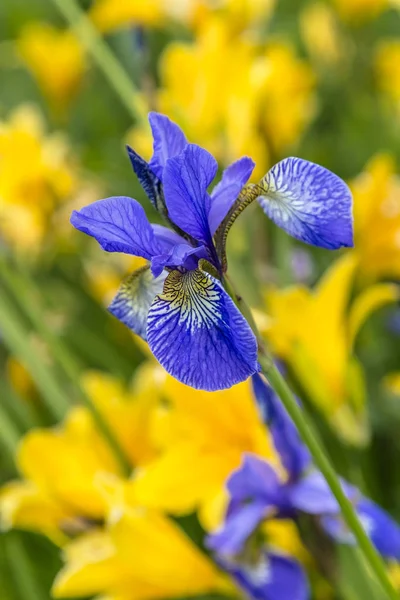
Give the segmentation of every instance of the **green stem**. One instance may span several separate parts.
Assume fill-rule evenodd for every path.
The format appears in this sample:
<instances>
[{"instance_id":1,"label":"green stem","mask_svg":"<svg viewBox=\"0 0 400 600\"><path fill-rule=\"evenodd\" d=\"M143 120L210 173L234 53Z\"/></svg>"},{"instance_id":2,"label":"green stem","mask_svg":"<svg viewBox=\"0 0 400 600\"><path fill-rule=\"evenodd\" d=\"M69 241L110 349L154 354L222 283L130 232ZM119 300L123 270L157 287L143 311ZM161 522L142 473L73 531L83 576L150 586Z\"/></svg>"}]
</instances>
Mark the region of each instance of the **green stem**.
<instances>
[{"instance_id":1,"label":"green stem","mask_svg":"<svg viewBox=\"0 0 400 600\"><path fill-rule=\"evenodd\" d=\"M399 596L394 589L388 577L384 562L378 554L360 522L353 506L344 493L340 482L323 446L309 420L304 413L304 409L300 407L286 382L269 357L260 353L259 360L264 374L278 395L297 428L301 437L308 448L317 466L326 480L340 507L344 518L349 528L354 535L365 558L388 597L394 600L398 600Z\"/></svg>"},{"instance_id":2,"label":"green stem","mask_svg":"<svg viewBox=\"0 0 400 600\"><path fill-rule=\"evenodd\" d=\"M41 358L31 346L29 340L27 332L21 324L20 316L2 292L0 295L0 330L5 343L13 354L20 360L30 373L42 395L45 402L51 412L57 419L61 419L69 407L69 403L61 390L57 381L50 370L44 364Z\"/></svg>"},{"instance_id":3,"label":"green stem","mask_svg":"<svg viewBox=\"0 0 400 600\"><path fill-rule=\"evenodd\" d=\"M5 547L8 565L13 576L13 580L19 592L19 596L25 600L46 600L46 595L39 585L38 581L34 575L31 562L19 534L13 532L5 535Z\"/></svg>"},{"instance_id":4,"label":"green stem","mask_svg":"<svg viewBox=\"0 0 400 600\"><path fill-rule=\"evenodd\" d=\"M143 124L147 123L147 112L145 104L131 80L129 76L85 13L80 7L76 0L52 0L73 29L106 77L116 92L134 120L142 122Z\"/></svg>"},{"instance_id":5,"label":"green stem","mask_svg":"<svg viewBox=\"0 0 400 600\"><path fill-rule=\"evenodd\" d=\"M90 411L98 429L106 440L117 459L124 474L129 475L132 469L130 463L113 432L84 389L79 383L81 378L80 369L73 356L68 349L47 325L44 315L44 311L39 304L40 297L33 281L25 275L15 269L11 270L5 262L0 260L0 274L17 300L20 300L28 295L30 299L29 302L20 302L21 309L25 311L34 328L50 349L52 356L62 368L64 372L75 388L82 402Z\"/></svg>"},{"instance_id":6,"label":"green stem","mask_svg":"<svg viewBox=\"0 0 400 600\"><path fill-rule=\"evenodd\" d=\"M10 458L14 460L15 453L17 448L20 435L14 423L7 412L4 408L0 402L0 442L4 447L9 454Z\"/></svg>"}]
</instances>

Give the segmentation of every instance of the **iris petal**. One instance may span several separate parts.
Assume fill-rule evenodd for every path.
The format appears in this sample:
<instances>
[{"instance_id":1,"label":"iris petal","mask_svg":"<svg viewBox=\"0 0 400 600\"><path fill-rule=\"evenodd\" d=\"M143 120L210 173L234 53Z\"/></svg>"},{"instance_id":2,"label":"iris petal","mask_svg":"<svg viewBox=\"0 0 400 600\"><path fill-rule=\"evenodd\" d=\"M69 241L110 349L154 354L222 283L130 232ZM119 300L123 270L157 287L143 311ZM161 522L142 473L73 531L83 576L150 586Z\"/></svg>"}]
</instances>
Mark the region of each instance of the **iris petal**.
<instances>
[{"instance_id":1,"label":"iris petal","mask_svg":"<svg viewBox=\"0 0 400 600\"><path fill-rule=\"evenodd\" d=\"M150 348L157 359L170 374L180 381L194 388L212 391L228 388L246 379L258 369L257 360L257 345L255 337L248 324L218 281L208 274L198 269L184 273L172 271L165 281L163 293L156 297L149 311L147 335Z\"/></svg>"},{"instance_id":2,"label":"iris petal","mask_svg":"<svg viewBox=\"0 0 400 600\"><path fill-rule=\"evenodd\" d=\"M311 162L291 157L283 160L276 164L266 175L259 185L263 190L259 195L258 200L264 211L276 224L292 236L306 243L325 248L334 249L353 246L352 196L348 186L337 176L328 170Z\"/></svg>"},{"instance_id":3,"label":"iris petal","mask_svg":"<svg viewBox=\"0 0 400 600\"><path fill-rule=\"evenodd\" d=\"M79 230L95 238L104 250L110 252L120 252L130 254L148 259L163 252L163 248L156 238L142 206L134 198L122 197L112 197L92 203L78 211L73 211L71 218L71 224Z\"/></svg>"},{"instance_id":4,"label":"iris petal","mask_svg":"<svg viewBox=\"0 0 400 600\"><path fill-rule=\"evenodd\" d=\"M211 195L211 206L208 218L211 234L213 235L235 201L244 185L246 184L254 168L255 164L249 157L243 157L232 164L224 171L220 182L215 187Z\"/></svg>"},{"instance_id":5,"label":"iris petal","mask_svg":"<svg viewBox=\"0 0 400 600\"><path fill-rule=\"evenodd\" d=\"M292 479L298 478L307 468L310 464L311 458L309 451L301 440L297 430L292 420L271 386L268 385L258 373L252 377L253 388L258 406L262 415L263 419L268 425L272 435L275 447L279 454L283 465Z\"/></svg>"},{"instance_id":6,"label":"iris petal","mask_svg":"<svg viewBox=\"0 0 400 600\"><path fill-rule=\"evenodd\" d=\"M227 486L231 499L235 501L246 501L250 499L263 499L266 504L274 503L279 495L280 489L280 483L277 475L273 467L264 460L252 454L245 454L242 465L231 475L228 481Z\"/></svg>"},{"instance_id":7,"label":"iris petal","mask_svg":"<svg viewBox=\"0 0 400 600\"><path fill-rule=\"evenodd\" d=\"M388 514L381 508L373 502L363 497L356 505L357 515L366 532L380 554L384 557L390 559L400 560L400 528ZM335 540L341 543L348 544L355 544L356 542L354 537L340 515L329 515L322 518L321 523L325 531Z\"/></svg>"},{"instance_id":8,"label":"iris petal","mask_svg":"<svg viewBox=\"0 0 400 600\"><path fill-rule=\"evenodd\" d=\"M187 144L186 138L182 130L166 116L152 111L149 115L149 120L153 136L153 148L154 152L149 164L151 169L159 179L163 179L163 171L167 160L177 155L182 152Z\"/></svg>"},{"instance_id":9,"label":"iris petal","mask_svg":"<svg viewBox=\"0 0 400 600\"><path fill-rule=\"evenodd\" d=\"M309 586L304 572L298 561L276 554L268 553L264 553L255 564L249 565L244 565L232 562L223 559L219 561L222 567L229 572L239 585L244 591L246 596L255 600L308 600L309 596Z\"/></svg>"},{"instance_id":10,"label":"iris petal","mask_svg":"<svg viewBox=\"0 0 400 600\"><path fill-rule=\"evenodd\" d=\"M172 268L176 268L181 266L187 269L196 269L199 259L200 258L207 258L207 252L205 246L195 247L195 248L186 243L182 243L173 246L165 253L153 258L151 262L151 269L154 276L157 277L167 267Z\"/></svg>"},{"instance_id":11,"label":"iris petal","mask_svg":"<svg viewBox=\"0 0 400 600\"><path fill-rule=\"evenodd\" d=\"M208 215L210 210L211 200L206 190L217 173L217 163L211 154L197 145L189 144L180 155L167 161L164 171L163 178L165 198L170 218L177 225L184 231L195 239L207 243L211 242L211 235L208 223Z\"/></svg>"},{"instance_id":12,"label":"iris petal","mask_svg":"<svg viewBox=\"0 0 400 600\"><path fill-rule=\"evenodd\" d=\"M130 274L121 285L117 294L108 308L109 312L130 328L136 334L146 340L146 336L147 318L150 307L156 295L162 291L163 285L167 274L165 273L158 277L154 278L148 265Z\"/></svg>"},{"instance_id":13,"label":"iris petal","mask_svg":"<svg viewBox=\"0 0 400 600\"><path fill-rule=\"evenodd\" d=\"M164 202L163 198L162 185L161 181L152 170L147 162L129 146L127 146L128 155L135 173L143 189L156 210L160 211Z\"/></svg>"},{"instance_id":14,"label":"iris petal","mask_svg":"<svg viewBox=\"0 0 400 600\"><path fill-rule=\"evenodd\" d=\"M239 554L242 550L246 541L264 519L266 514L267 507L264 501L258 501L244 506L236 513L228 518L221 529L207 538L207 547L214 551L222 554L231 555Z\"/></svg>"}]
</instances>

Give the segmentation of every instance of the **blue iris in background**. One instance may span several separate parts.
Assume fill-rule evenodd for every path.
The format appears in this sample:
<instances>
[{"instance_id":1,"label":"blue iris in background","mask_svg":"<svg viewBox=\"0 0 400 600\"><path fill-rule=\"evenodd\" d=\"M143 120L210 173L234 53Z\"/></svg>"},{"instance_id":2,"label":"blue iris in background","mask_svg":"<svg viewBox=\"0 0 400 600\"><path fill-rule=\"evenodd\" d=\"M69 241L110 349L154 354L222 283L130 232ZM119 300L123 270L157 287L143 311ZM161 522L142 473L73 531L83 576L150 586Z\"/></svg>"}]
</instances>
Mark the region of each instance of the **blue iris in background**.
<instances>
[{"instance_id":1,"label":"blue iris in background","mask_svg":"<svg viewBox=\"0 0 400 600\"><path fill-rule=\"evenodd\" d=\"M247 574L250 567L240 559L245 553L246 545L265 519L291 519L295 521L303 515L312 515L316 524L336 542L349 544L356 543L342 518L340 508L321 473L312 464L310 455L301 440L293 423L273 390L257 373L253 378L253 386L260 411L269 427L274 443L286 472L286 477L282 478L267 461L247 453L240 468L232 474L227 483L227 487L230 499L224 523L218 531L208 537L208 545L225 565L235 564L236 572ZM343 489L354 505L360 520L376 548L384 558L400 560L400 528L382 508L362 495L357 488L342 480ZM287 575L293 586L289 592L278 590L275 596L268 592L268 587L275 578L275 584L280 576L278 572L274 575L274 562L270 561L263 584L259 581L258 595L252 597L268 600L296 598L308 598L306 586L297 596L293 590L298 589L299 579L298 565L292 567L294 575ZM262 549L259 555L266 561L266 550ZM285 590L290 589L288 579ZM292 560L286 557L286 565ZM252 588L246 588L250 596Z\"/></svg>"},{"instance_id":2,"label":"blue iris in background","mask_svg":"<svg viewBox=\"0 0 400 600\"><path fill-rule=\"evenodd\" d=\"M145 258L149 265L131 274L123 283L109 310L133 331L147 341L155 357L171 375L191 387L212 391L227 388L246 379L258 371L256 339L248 324L224 288L225 265L215 243L215 235L237 208L238 198L251 175L255 164L249 157L243 157L228 167L210 194L208 190L217 173L218 165L213 156L201 147L188 143L181 129L162 114L150 113L149 119L153 135L153 156L148 163L129 147L128 152L134 170L149 199L170 227L149 223L143 208L136 200L122 196L106 198L72 213L71 222L78 230L94 237L105 251L126 253ZM275 165L259 183L248 186L268 216L291 235L305 242L331 249L352 245L352 199L348 188L340 178L322 167L300 159L288 158Z\"/></svg>"}]
</instances>

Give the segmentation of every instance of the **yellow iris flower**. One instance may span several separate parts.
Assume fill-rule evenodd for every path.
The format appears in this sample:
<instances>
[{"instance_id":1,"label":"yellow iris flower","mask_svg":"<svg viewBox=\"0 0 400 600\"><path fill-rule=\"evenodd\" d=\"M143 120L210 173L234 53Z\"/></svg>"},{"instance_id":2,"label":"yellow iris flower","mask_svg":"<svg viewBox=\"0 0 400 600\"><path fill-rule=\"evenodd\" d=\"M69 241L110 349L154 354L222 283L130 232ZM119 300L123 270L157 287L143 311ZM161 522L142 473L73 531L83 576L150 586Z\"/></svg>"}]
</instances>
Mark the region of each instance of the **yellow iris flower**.
<instances>
[{"instance_id":1,"label":"yellow iris flower","mask_svg":"<svg viewBox=\"0 0 400 600\"><path fill-rule=\"evenodd\" d=\"M157 512L123 504L111 509L109 518L104 530L95 530L83 536L65 548L65 566L57 576L52 591L54 597L58 598L99 594L103 600L154 600L164 598L184 597L230 590L230 585L211 562L193 543L178 526L166 517Z\"/></svg>"},{"instance_id":2,"label":"yellow iris flower","mask_svg":"<svg viewBox=\"0 0 400 600\"><path fill-rule=\"evenodd\" d=\"M134 25L138 25L150 27L164 26L168 21L181 23L190 28L197 27L215 13L221 13L225 19L229 21L230 25L242 29L249 24L259 20L265 21L270 15L275 2L271 0L176 0L165 0L121 0L117 3L113 0L97 0L91 10L92 20L101 31L106 32L123 27L130 27Z\"/></svg>"},{"instance_id":3,"label":"yellow iris flower","mask_svg":"<svg viewBox=\"0 0 400 600\"><path fill-rule=\"evenodd\" d=\"M389 100L391 104L391 108L394 107L400 118L400 41L397 39L388 39L380 42L377 47L375 57L375 70L379 86L382 91Z\"/></svg>"},{"instance_id":4,"label":"yellow iris flower","mask_svg":"<svg viewBox=\"0 0 400 600\"><path fill-rule=\"evenodd\" d=\"M66 108L79 90L86 67L85 51L78 38L70 30L60 30L46 23L36 22L31 22L22 29L17 46L20 55L27 67L31 72L54 111Z\"/></svg>"},{"instance_id":5,"label":"yellow iris flower","mask_svg":"<svg viewBox=\"0 0 400 600\"><path fill-rule=\"evenodd\" d=\"M400 179L395 170L394 160L388 155L383 154L374 156L366 166L365 171L350 184L354 198L355 236L355 246L360 259L359 269L362 276L366 279L376 279L384 277L390 277L396 279L400 278Z\"/></svg>"},{"instance_id":6,"label":"yellow iris flower","mask_svg":"<svg viewBox=\"0 0 400 600\"><path fill-rule=\"evenodd\" d=\"M77 179L75 171L68 158L69 149L64 139L59 134L46 135L42 118L36 109L27 105L16 108L6 121L0 122L0 228L2 237L11 245L34 254L40 247L50 226L53 213L58 204L69 199L76 189Z\"/></svg>"},{"instance_id":7,"label":"yellow iris flower","mask_svg":"<svg viewBox=\"0 0 400 600\"><path fill-rule=\"evenodd\" d=\"M243 453L250 452L266 458L279 467L279 461L273 449L268 433L259 416L249 380L228 390L211 393L192 389L165 375L165 382L162 386L163 395L168 408L164 425L164 447L159 456L135 472L135 476L129 487L129 493L138 504L180 515L197 510L205 528L214 528L220 521L225 500L224 485L230 473L240 465Z\"/></svg>"},{"instance_id":8,"label":"yellow iris flower","mask_svg":"<svg viewBox=\"0 0 400 600\"><path fill-rule=\"evenodd\" d=\"M345 21L354 24L364 23L364 22L375 18L381 14L386 9L390 8L391 2L390 0L334 0L334 4L341 18Z\"/></svg>"},{"instance_id":9,"label":"yellow iris flower","mask_svg":"<svg viewBox=\"0 0 400 600\"><path fill-rule=\"evenodd\" d=\"M291 47L279 42L260 46L247 37L232 33L228 23L221 17L216 16L206 20L197 32L194 43L177 42L169 44L161 58L160 67L161 86L156 95L158 108L182 126L189 139L206 146L224 165L247 153L257 162L255 177L260 177L265 173L270 161L269 153L279 154L296 142L312 118L314 110L313 92L315 81L310 67L296 56ZM135 128L129 135L129 142L145 155L149 147L149 134Z\"/></svg>"},{"instance_id":10,"label":"yellow iris flower","mask_svg":"<svg viewBox=\"0 0 400 600\"><path fill-rule=\"evenodd\" d=\"M97 429L92 417L86 408L78 406L71 409L64 422L56 428L31 430L22 440L17 455L17 463L23 480L12 482L5 486L0 495L0 511L3 523L8 527L17 526L41 531L60 544L66 540L66 534L72 534L85 527L85 522L105 517L106 505L98 482L105 477L119 477L120 470L111 450ZM92 400L109 424L133 466L146 463L155 456L157 447L156 433L157 411L157 397L153 383L147 379L143 370L139 370L135 387L128 391L115 379L95 372L86 374L83 382Z\"/></svg>"},{"instance_id":11,"label":"yellow iris flower","mask_svg":"<svg viewBox=\"0 0 400 600\"><path fill-rule=\"evenodd\" d=\"M366 443L368 436L368 426L365 411L365 387L363 369L353 353L354 339L370 313L383 305L398 300L399 294L398 287L390 284L377 284L360 293L348 306L358 260L354 253L349 252L333 263L314 290L301 286L294 286L283 290L271 289L264 293L268 317L260 319L260 326L276 355L287 363L302 388L340 435L348 442L357 444Z\"/></svg>"}]
</instances>

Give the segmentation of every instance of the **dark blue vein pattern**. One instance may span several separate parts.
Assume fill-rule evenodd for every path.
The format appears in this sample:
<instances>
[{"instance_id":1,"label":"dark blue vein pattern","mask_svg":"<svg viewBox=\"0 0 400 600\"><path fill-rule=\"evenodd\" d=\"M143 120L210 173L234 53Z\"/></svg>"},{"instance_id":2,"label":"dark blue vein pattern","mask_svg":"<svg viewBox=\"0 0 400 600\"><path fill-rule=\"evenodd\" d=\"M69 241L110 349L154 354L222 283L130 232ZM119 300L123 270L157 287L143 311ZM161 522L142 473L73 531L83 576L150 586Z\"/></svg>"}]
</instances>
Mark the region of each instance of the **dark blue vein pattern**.
<instances>
[{"instance_id":1,"label":"dark blue vein pattern","mask_svg":"<svg viewBox=\"0 0 400 600\"><path fill-rule=\"evenodd\" d=\"M165 281L163 293L156 297L150 309L148 316L147 339L152 352L167 372L182 382L194 388L213 391L227 388L246 379L258 370L257 357L257 343L255 337L248 324L224 290L218 280L200 270L184 272L172 271Z\"/></svg>"},{"instance_id":2,"label":"dark blue vein pattern","mask_svg":"<svg viewBox=\"0 0 400 600\"><path fill-rule=\"evenodd\" d=\"M152 170L147 162L130 147L127 146L128 155L135 173L141 185L152 204L159 212L164 205L164 203L161 180L159 178Z\"/></svg>"},{"instance_id":3,"label":"dark blue vein pattern","mask_svg":"<svg viewBox=\"0 0 400 600\"><path fill-rule=\"evenodd\" d=\"M330 249L353 246L353 231L352 198L349 188L339 177L330 171L314 163L297 158L290 157L283 160L276 164L265 176L260 183L261 192L258 200L267 216L293 237L309 244Z\"/></svg>"},{"instance_id":4,"label":"dark blue vein pattern","mask_svg":"<svg viewBox=\"0 0 400 600\"><path fill-rule=\"evenodd\" d=\"M130 328L136 334L146 340L146 336L147 318L150 307L156 295L162 292L163 286L167 273L165 272L160 276L155 279L150 270L149 265L136 271L129 275L121 285L117 294L108 308L109 312Z\"/></svg>"}]
</instances>

